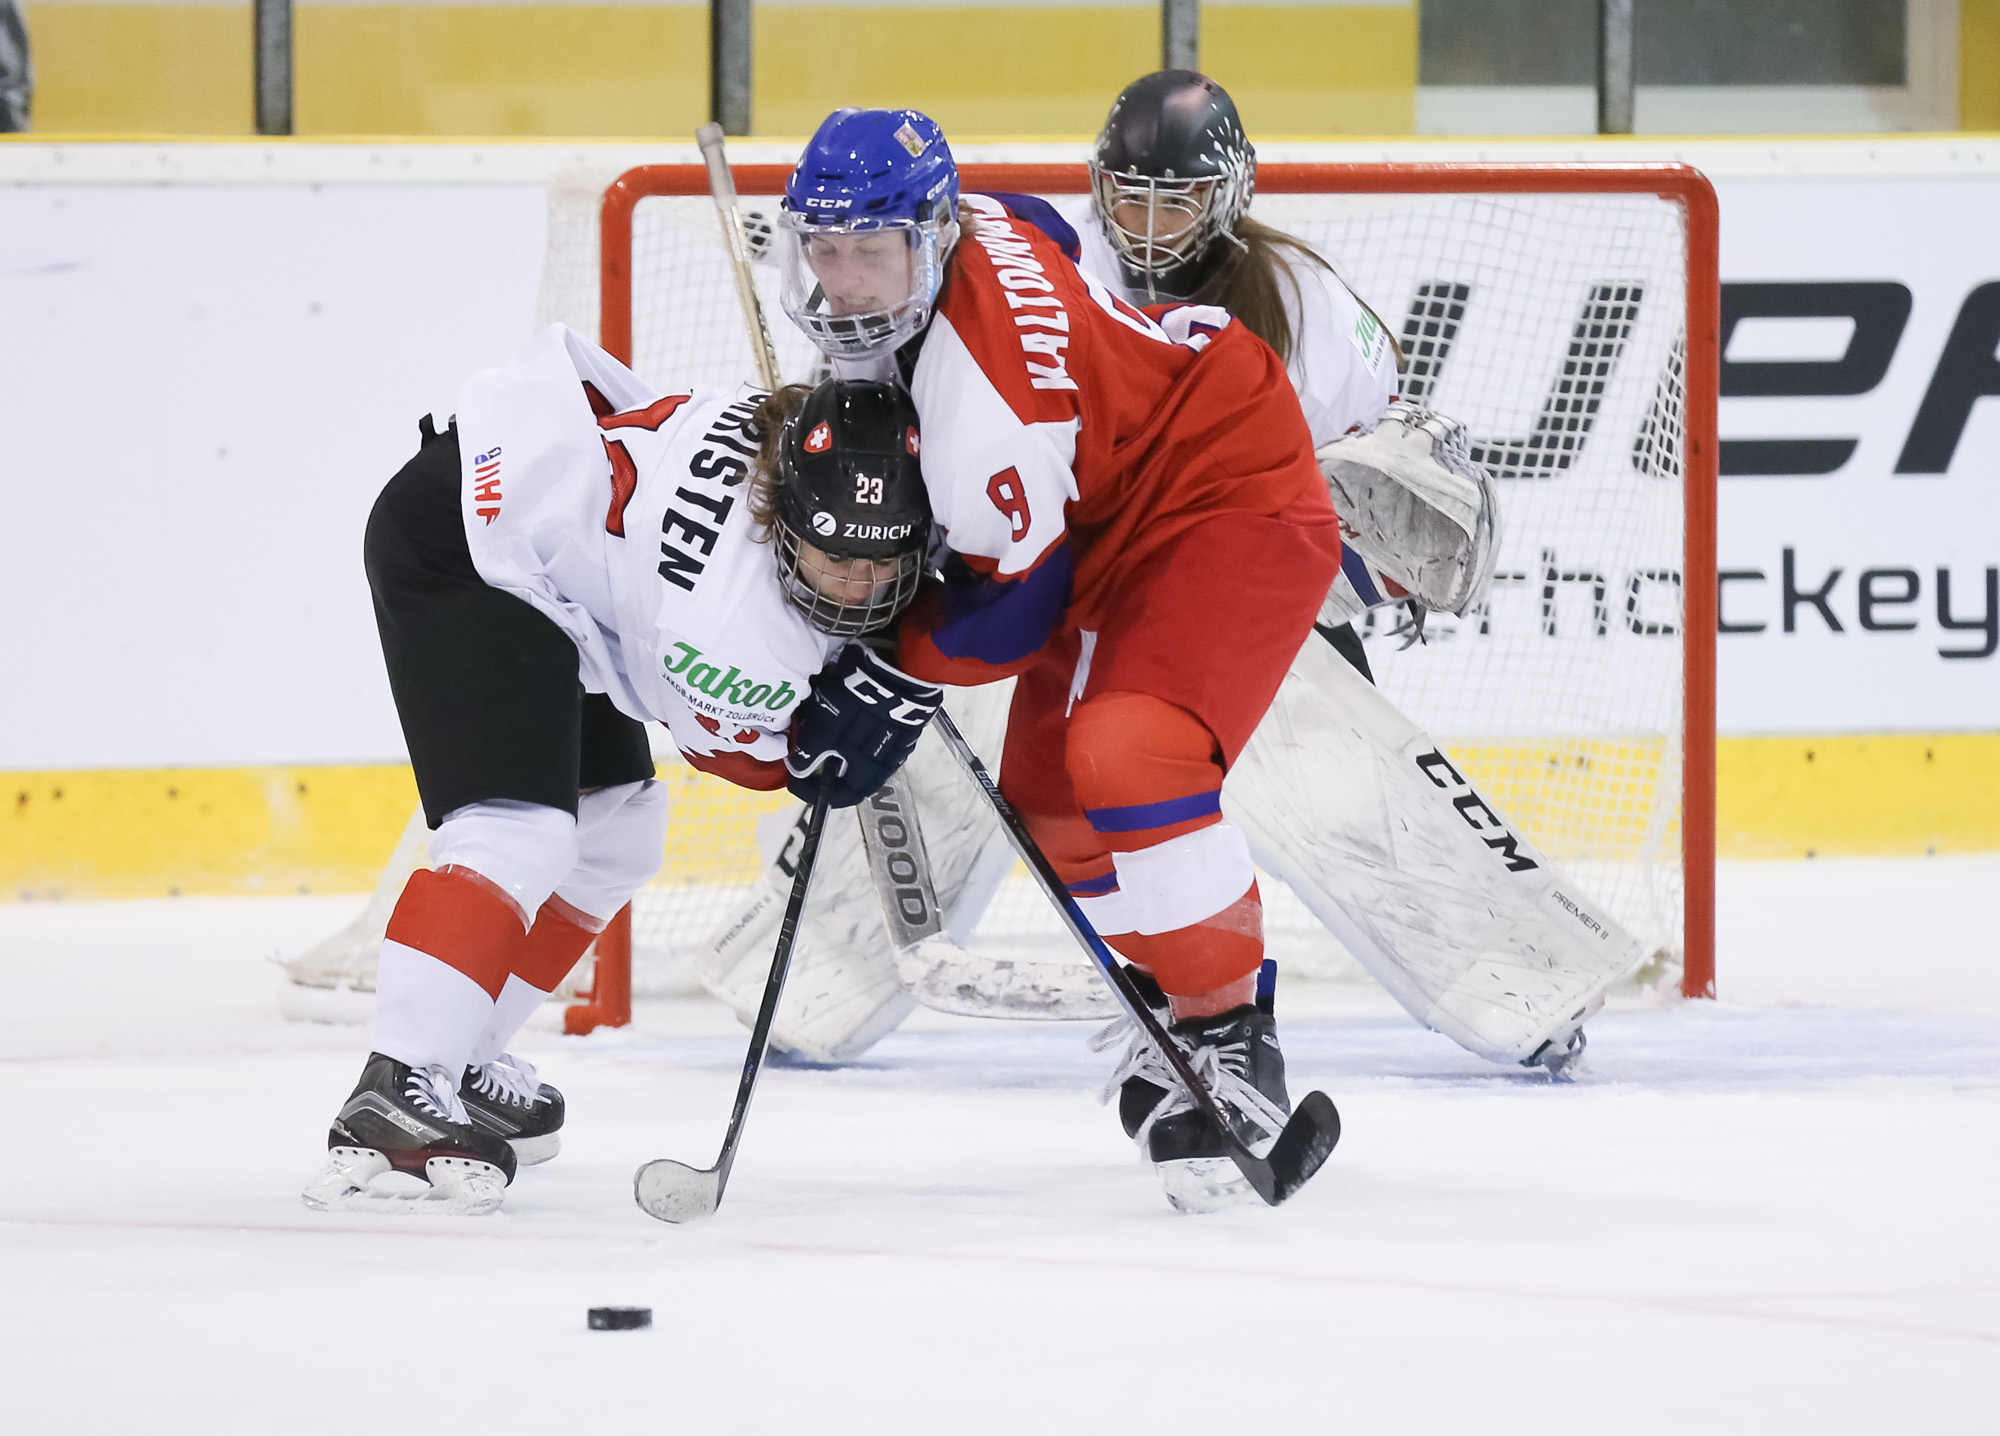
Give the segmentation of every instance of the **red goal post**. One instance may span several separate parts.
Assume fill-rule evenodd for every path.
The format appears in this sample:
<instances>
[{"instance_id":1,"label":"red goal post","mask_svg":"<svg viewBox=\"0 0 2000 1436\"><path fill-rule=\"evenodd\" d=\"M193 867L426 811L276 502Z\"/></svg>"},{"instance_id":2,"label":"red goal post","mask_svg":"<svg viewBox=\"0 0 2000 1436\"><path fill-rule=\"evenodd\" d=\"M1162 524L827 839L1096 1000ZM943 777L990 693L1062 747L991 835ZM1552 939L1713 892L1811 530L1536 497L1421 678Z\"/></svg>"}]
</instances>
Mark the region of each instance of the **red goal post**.
<instances>
[{"instance_id":1,"label":"red goal post","mask_svg":"<svg viewBox=\"0 0 2000 1436\"><path fill-rule=\"evenodd\" d=\"M1714 997L1716 514L1717 446L1715 435L1719 364L1718 206L1713 188L1699 170L1680 164L1626 163L1586 164L1411 162L1407 163L1273 163L1259 166L1256 193L1266 196L1638 196L1662 200L1678 209L1685 250L1684 372L1681 381L1677 459L1685 503L1680 599L1681 706L1679 834L1683 996ZM701 165L652 165L629 170L605 189L600 214L600 343L628 364L634 360L634 213L645 198L707 196L707 174ZM1088 172L1082 164L973 164L960 167L964 190L1061 196L1087 192ZM790 168L776 164L735 166L736 188L747 202L781 193ZM1544 553L1543 621L1552 637L1554 580L1595 579L1599 636L1605 632L1605 573L1557 573L1552 553ZM599 1012L629 1010L629 998L620 994L616 956L598 979L593 1001ZM1640 580L1633 577L1630 615L1636 615ZM587 1031L593 1020L570 1024Z\"/></svg>"}]
</instances>

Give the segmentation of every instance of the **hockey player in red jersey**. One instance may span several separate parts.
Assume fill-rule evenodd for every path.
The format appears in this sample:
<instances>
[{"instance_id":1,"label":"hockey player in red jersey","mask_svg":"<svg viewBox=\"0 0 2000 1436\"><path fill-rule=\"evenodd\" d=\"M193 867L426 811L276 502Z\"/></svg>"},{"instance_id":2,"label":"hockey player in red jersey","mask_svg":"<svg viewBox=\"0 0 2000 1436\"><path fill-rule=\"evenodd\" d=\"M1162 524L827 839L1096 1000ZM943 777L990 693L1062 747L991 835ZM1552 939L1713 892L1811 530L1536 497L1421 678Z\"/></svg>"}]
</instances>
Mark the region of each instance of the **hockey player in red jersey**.
<instances>
[{"instance_id":1,"label":"hockey player in red jersey","mask_svg":"<svg viewBox=\"0 0 2000 1436\"><path fill-rule=\"evenodd\" d=\"M1017 675L1001 782L1098 930L1159 987L1180 1036L1206 1065L1248 1140L1270 1141L1288 1104L1274 1025L1257 989L1263 958L1260 898L1246 841L1220 812L1222 778L1268 706L1340 567L1339 532L1297 398L1275 353L1224 311L1191 305L1145 314L1082 274L1036 221L1054 218L1044 202L1020 196L959 195L955 168L938 127L915 111L840 111L822 125L788 184L782 219L786 310L844 372L901 378L926 422L923 473L944 546L942 574L901 621L899 661L916 676L963 685ZM1151 1100L1126 1101L1126 1125L1159 1168L1175 1205L1195 1210L1233 1200L1247 1192L1173 1077L1159 1072Z\"/></svg>"},{"instance_id":2,"label":"hockey player in red jersey","mask_svg":"<svg viewBox=\"0 0 2000 1436\"><path fill-rule=\"evenodd\" d=\"M430 1183L430 1194L472 1214L497 1207L518 1166L555 1155L565 1104L506 1044L661 861L668 814L643 724L662 722L689 763L743 786L826 794L836 807L856 804L901 766L942 695L935 686L900 673L856 638L885 631L915 594L930 531L915 411L893 386L839 381L741 398L706 388L661 395L597 347L555 325L507 367L475 375L460 393L455 424L426 441L379 497L367 527L366 562L391 683L430 826L433 869L415 872L392 914L378 967L376 1035L359 1083L332 1122L327 1164L303 1194L311 1207L365 1207L381 1199L373 1179L394 1170Z\"/></svg>"}]
</instances>

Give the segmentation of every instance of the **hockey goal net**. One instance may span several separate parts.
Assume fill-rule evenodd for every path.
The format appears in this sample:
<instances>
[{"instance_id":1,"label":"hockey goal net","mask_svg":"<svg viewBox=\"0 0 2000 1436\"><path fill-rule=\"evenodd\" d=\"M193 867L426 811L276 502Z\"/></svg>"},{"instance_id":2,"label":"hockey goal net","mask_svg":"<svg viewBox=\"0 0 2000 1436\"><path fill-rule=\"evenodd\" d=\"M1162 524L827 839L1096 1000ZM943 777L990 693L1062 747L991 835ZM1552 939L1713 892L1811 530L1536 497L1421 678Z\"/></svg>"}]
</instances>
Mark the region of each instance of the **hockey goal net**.
<instances>
[{"instance_id":1,"label":"hockey goal net","mask_svg":"<svg viewBox=\"0 0 2000 1436\"><path fill-rule=\"evenodd\" d=\"M1392 632L1388 614L1363 628L1370 663L1385 694L1443 743L1469 779L1657 954L1647 974L1692 996L1713 994L1713 702L1717 212L1708 181L1685 165L1265 164L1251 213L1309 243L1396 334L1404 360L1402 394L1467 423L1477 459L1500 480L1501 542L1491 598L1462 620L1433 614L1420 644ZM740 385L756 373L702 167L665 165L562 175L550 189L549 238L537 326L561 319L660 385ZM629 941L614 930L571 1030L623 1018L630 994L673 986L677 951L698 944L742 905L765 849L788 821L788 799L732 789L677 762L668 749L661 765L676 799L666 864L632 906ZM1267 924L1274 951L1295 970L1331 977L1359 971L1296 900L1267 878ZM1064 941L1031 884L1010 878L978 931L1000 945ZM1088 187L1083 165L965 165L965 190L1072 197ZM809 343L781 318L775 263L754 266L784 375L801 381L824 371ZM752 165L735 169L754 257L764 256L786 169ZM393 863L377 905L401 883Z\"/></svg>"}]
</instances>

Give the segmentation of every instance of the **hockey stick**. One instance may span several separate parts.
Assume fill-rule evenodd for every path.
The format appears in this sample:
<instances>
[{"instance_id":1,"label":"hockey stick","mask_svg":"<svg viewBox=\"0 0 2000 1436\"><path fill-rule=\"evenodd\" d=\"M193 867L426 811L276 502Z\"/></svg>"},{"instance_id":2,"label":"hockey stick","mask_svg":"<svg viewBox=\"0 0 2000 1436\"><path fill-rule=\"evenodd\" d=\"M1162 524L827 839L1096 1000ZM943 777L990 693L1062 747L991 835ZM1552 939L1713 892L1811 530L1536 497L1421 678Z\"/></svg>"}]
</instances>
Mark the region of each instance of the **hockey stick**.
<instances>
[{"instance_id":1,"label":"hockey stick","mask_svg":"<svg viewBox=\"0 0 2000 1436\"><path fill-rule=\"evenodd\" d=\"M754 281L733 178L725 156L723 127L709 122L696 131L696 141L706 163L712 197L718 210L739 302L762 384L767 391L775 391L783 381Z\"/></svg>"},{"instance_id":2,"label":"hockey stick","mask_svg":"<svg viewBox=\"0 0 2000 1436\"><path fill-rule=\"evenodd\" d=\"M717 1210L729 1176L755 1086L766 1055L775 1014L781 998L828 809L828 798L823 788L810 809L803 840L762 1003L753 1028L726 1136L714 1166L699 1170L672 1159L657 1159L640 1166L634 1177L635 1200L647 1214L664 1221L680 1223L711 1215Z\"/></svg>"},{"instance_id":3,"label":"hockey stick","mask_svg":"<svg viewBox=\"0 0 2000 1436\"><path fill-rule=\"evenodd\" d=\"M919 978L977 969L981 964L943 934L942 915L914 802L891 818L898 836L893 842L884 838L881 805L873 805L860 816L866 862L901 975L905 965ZM782 381L770 332L755 285L722 127L712 122L697 129L696 139L706 164L711 194L718 210L742 316L765 390L776 390ZM923 988L904 983L921 1001Z\"/></svg>"},{"instance_id":4,"label":"hockey stick","mask_svg":"<svg viewBox=\"0 0 2000 1436\"><path fill-rule=\"evenodd\" d=\"M1164 1028L1107 945L1090 924L1009 801L1003 795L947 713L940 709L931 722L983 791L1019 853L1079 944L1087 950L1123 1007L1178 1076L1196 1106L1223 1137L1229 1157L1267 1205L1278 1205L1296 1192L1324 1164L1340 1138L1340 1119L1334 1104L1322 1091L1311 1091L1300 1101L1265 1158L1256 1156L1231 1127L1182 1048Z\"/></svg>"}]
</instances>

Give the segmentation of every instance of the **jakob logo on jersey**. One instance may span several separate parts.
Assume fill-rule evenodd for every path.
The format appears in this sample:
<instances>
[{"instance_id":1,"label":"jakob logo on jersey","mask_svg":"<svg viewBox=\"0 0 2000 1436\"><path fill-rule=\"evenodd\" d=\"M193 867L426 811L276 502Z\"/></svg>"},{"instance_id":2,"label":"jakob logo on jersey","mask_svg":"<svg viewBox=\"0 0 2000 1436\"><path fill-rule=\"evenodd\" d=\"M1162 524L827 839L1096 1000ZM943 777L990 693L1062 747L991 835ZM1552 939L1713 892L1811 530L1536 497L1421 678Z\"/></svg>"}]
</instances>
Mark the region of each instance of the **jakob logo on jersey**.
<instances>
[{"instance_id":1,"label":"jakob logo on jersey","mask_svg":"<svg viewBox=\"0 0 2000 1436\"><path fill-rule=\"evenodd\" d=\"M804 442L805 452L817 454L824 452L830 447L831 438L829 423L820 421L809 433Z\"/></svg>"},{"instance_id":2,"label":"jakob logo on jersey","mask_svg":"<svg viewBox=\"0 0 2000 1436\"><path fill-rule=\"evenodd\" d=\"M663 657L664 673L693 705L731 714L780 714L793 704L799 694L786 681L774 685L752 679L734 666L724 667L704 661L703 652L691 644L675 640ZM708 704L700 703L696 695L714 701Z\"/></svg>"}]
</instances>

